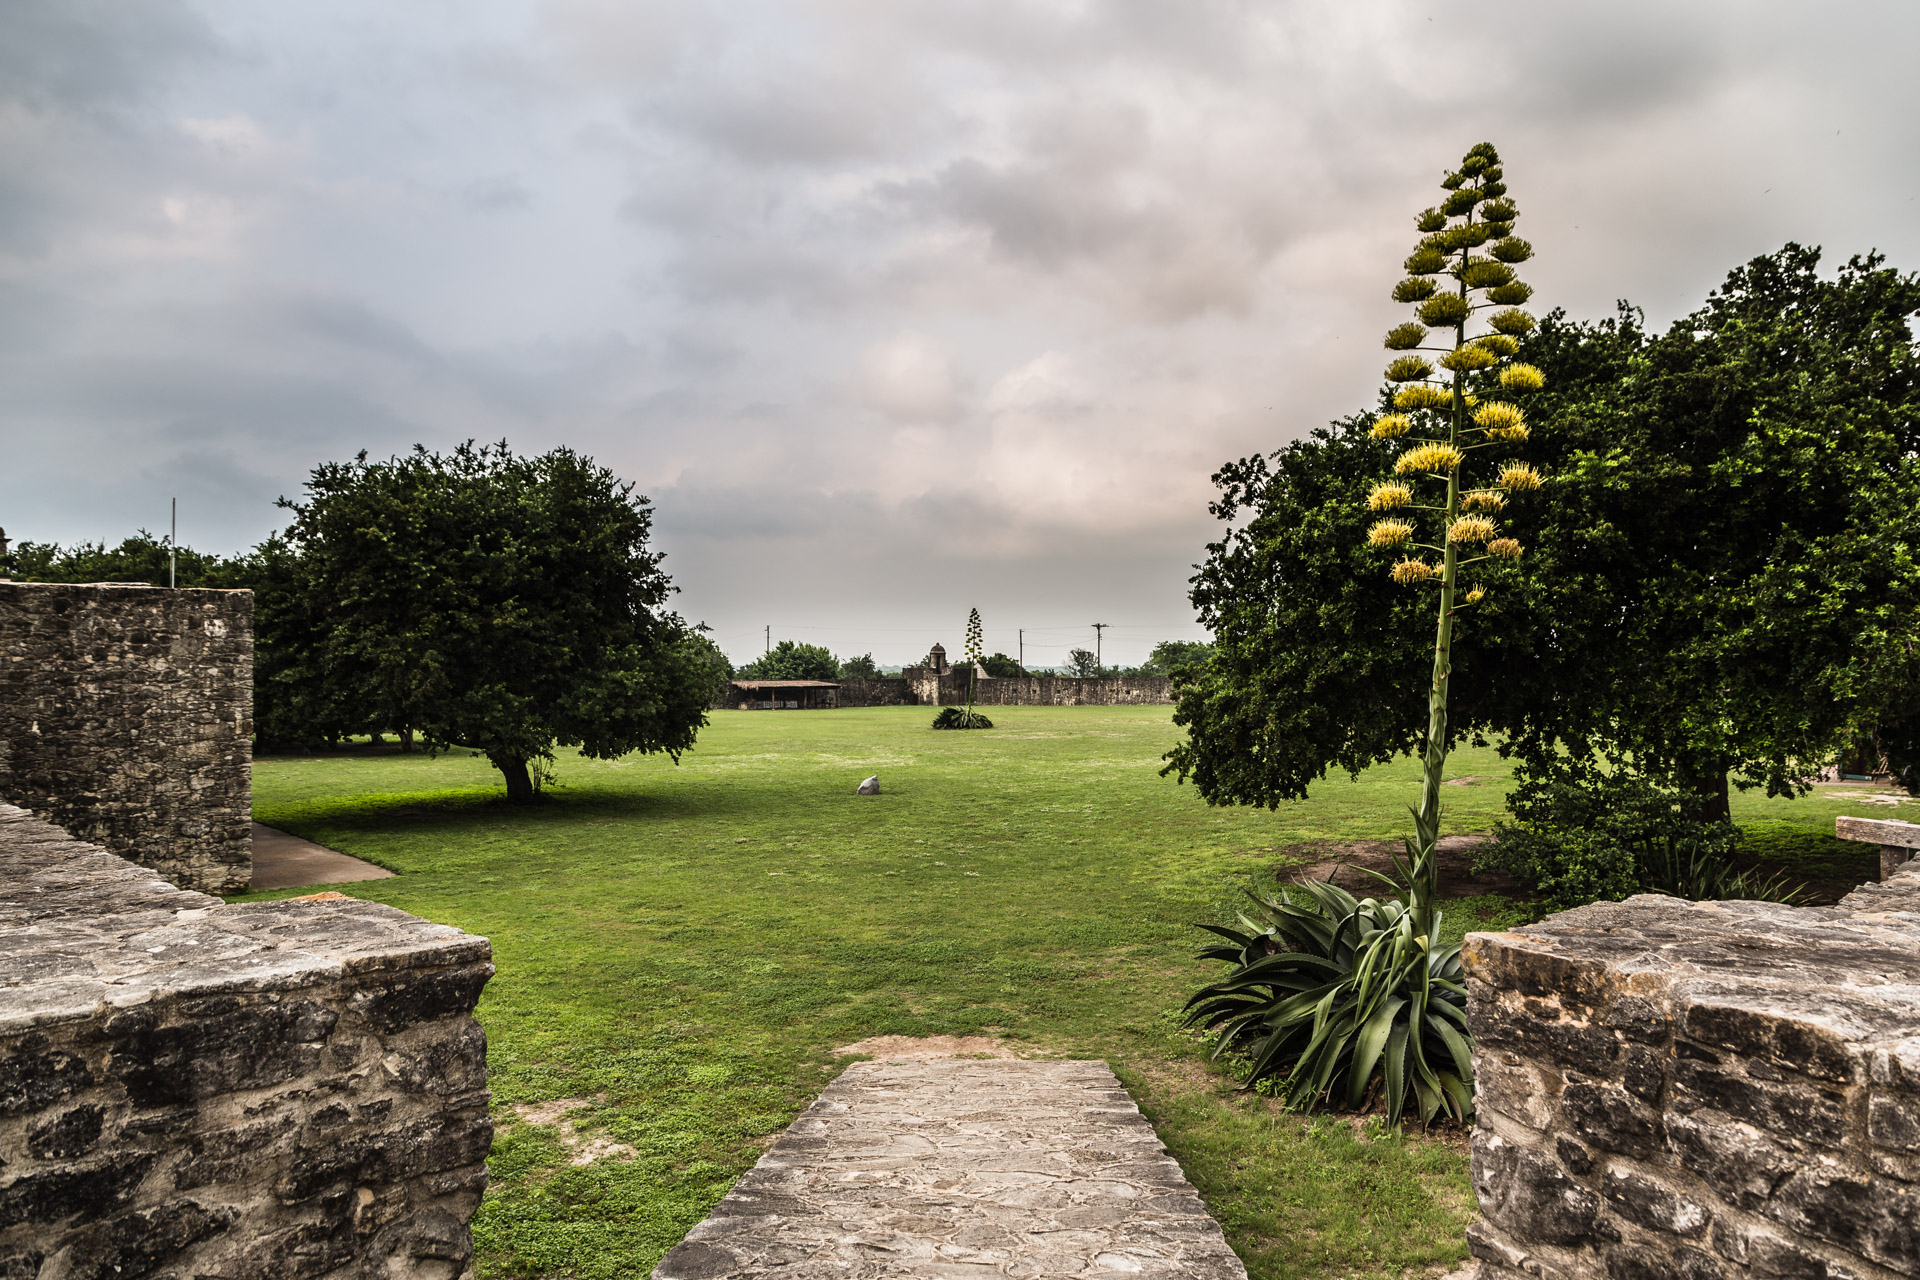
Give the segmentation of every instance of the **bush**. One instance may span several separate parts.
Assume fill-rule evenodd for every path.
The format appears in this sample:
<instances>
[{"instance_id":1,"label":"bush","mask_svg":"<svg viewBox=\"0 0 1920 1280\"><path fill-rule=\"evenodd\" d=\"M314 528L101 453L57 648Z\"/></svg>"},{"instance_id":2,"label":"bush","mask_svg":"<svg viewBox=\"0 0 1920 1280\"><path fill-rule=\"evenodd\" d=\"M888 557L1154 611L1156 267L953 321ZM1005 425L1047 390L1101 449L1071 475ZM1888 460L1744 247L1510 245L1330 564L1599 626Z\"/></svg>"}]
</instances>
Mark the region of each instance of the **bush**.
<instances>
[{"instance_id":1,"label":"bush","mask_svg":"<svg viewBox=\"0 0 1920 1280\"><path fill-rule=\"evenodd\" d=\"M1733 859L1741 850L1742 832L1730 823L1703 818L1697 797L1660 787L1637 775L1561 764L1546 774L1527 777L1508 799L1515 822L1496 825L1494 840L1477 857L1478 865L1504 870L1542 896L1553 911L1597 901L1619 900L1640 892L1662 893L1691 900L1751 899L1788 902L1798 900L1803 891L1777 875L1771 877L1737 867Z\"/></svg>"},{"instance_id":2,"label":"bush","mask_svg":"<svg viewBox=\"0 0 1920 1280\"><path fill-rule=\"evenodd\" d=\"M1389 1126L1411 1108L1427 1123L1443 1111L1463 1122L1473 1114L1471 1054L1459 944L1437 945L1415 930L1416 913L1400 898L1358 900L1332 883L1314 882L1297 887L1306 900L1298 903L1286 888L1279 900L1254 898L1260 920L1239 916L1240 929L1201 926L1228 941L1199 954L1234 965L1234 972L1196 992L1187 1004L1187 1021L1219 1032L1215 1055L1237 1054L1245 1057L1248 1084L1300 1108L1327 1103L1358 1109L1377 1095L1386 1107ZM1436 911L1432 929L1438 934L1442 918Z\"/></svg>"},{"instance_id":3,"label":"bush","mask_svg":"<svg viewBox=\"0 0 1920 1280\"><path fill-rule=\"evenodd\" d=\"M991 721L981 713L956 706L943 708L934 719L932 728L939 730L989 729L993 727Z\"/></svg>"}]
</instances>

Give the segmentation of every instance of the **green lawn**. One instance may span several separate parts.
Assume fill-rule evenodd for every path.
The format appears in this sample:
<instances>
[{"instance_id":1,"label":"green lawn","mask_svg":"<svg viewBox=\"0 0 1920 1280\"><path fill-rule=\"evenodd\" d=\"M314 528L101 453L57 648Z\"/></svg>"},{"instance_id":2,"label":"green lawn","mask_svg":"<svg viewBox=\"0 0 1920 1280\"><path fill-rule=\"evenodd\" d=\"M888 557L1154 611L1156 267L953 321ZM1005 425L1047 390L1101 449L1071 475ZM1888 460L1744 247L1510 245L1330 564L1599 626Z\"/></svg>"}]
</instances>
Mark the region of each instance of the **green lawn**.
<instances>
[{"instance_id":1,"label":"green lawn","mask_svg":"<svg viewBox=\"0 0 1920 1280\"><path fill-rule=\"evenodd\" d=\"M1312 800L1270 812L1212 809L1156 771L1176 731L1161 708L994 708L992 732L933 733L922 707L795 713L719 712L678 767L663 758L560 762L560 789L524 811L499 803L499 777L477 756L263 756L255 768L256 817L402 873L345 890L492 938L498 971L481 1004L499 1118L491 1190L475 1224L483 1276L628 1277L644 1275L847 1060L834 1047L876 1034L998 1034L1039 1053L1106 1058L1123 1075L1258 1277L1387 1277L1458 1262L1471 1198L1458 1137L1373 1137L1343 1121L1305 1121L1222 1086L1168 1016L1202 976L1193 921L1227 919L1241 887L1271 884L1285 846L1309 839L1398 837L1418 784L1411 760L1324 782ZM1500 814L1509 770L1490 749L1457 753L1449 773L1485 779L1447 792L1446 831L1486 830ZM510 1104L588 1098L577 1128L634 1152L574 1167L555 1127L518 1120ZM1832 829L1823 801L1765 803L1744 797L1742 813ZM1461 905L1456 928L1518 917L1497 897ZM854 785L876 771L885 794L859 799Z\"/></svg>"}]
</instances>

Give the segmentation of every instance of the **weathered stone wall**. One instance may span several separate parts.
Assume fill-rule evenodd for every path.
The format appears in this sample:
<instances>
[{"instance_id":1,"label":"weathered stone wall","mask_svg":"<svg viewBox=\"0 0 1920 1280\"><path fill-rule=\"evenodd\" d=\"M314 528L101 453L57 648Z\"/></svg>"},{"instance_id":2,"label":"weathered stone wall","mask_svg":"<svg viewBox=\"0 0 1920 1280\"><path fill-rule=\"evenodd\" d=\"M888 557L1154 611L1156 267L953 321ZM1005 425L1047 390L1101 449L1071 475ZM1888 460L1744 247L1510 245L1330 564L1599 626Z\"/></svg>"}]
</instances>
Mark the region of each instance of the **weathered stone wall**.
<instances>
[{"instance_id":1,"label":"weathered stone wall","mask_svg":"<svg viewBox=\"0 0 1920 1280\"><path fill-rule=\"evenodd\" d=\"M1026 677L1018 678L979 678L974 697L975 704L994 706L1165 705L1173 702L1171 683L1164 677L1125 677L1094 679L1063 677ZM898 705L950 706L968 703L967 678L963 672L934 673L922 667L897 678L841 681L839 707Z\"/></svg>"},{"instance_id":2,"label":"weathered stone wall","mask_svg":"<svg viewBox=\"0 0 1920 1280\"><path fill-rule=\"evenodd\" d=\"M145 1276L234 1280L452 1280L469 1269L469 1220L483 1192L490 1136L484 1036L471 1011L492 970L488 942L384 906L347 899L230 904L173 886L14 807L0 805L0 1277L66 1280Z\"/></svg>"},{"instance_id":3,"label":"weathered stone wall","mask_svg":"<svg viewBox=\"0 0 1920 1280\"><path fill-rule=\"evenodd\" d=\"M250 817L252 670L252 596L246 591L170 590L138 585L79 585L0 582L0 799L25 807L79 837L159 871L181 886L213 892L244 890L250 879Z\"/></svg>"},{"instance_id":4,"label":"weathered stone wall","mask_svg":"<svg viewBox=\"0 0 1920 1280\"><path fill-rule=\"evenodd\" d=\"M874 678L841 681L838 693L838 705L842 708L903 705L917 705L912 683L904 678Z\"/></svg>"},{"instance_id":5,"label":"weathered stone wall","mask_svg":"<svg viewBox=\"0 0 1920 1280\"><path fill-rule=\"evenodd\" d=\"M1483 1280L1606 1278L1613 1280L1883 1280L1920 1274L1920 864L1909 864L1886 883L1864 886L1830 909L1739 902L1693 904L1653 895L1585 907L1512 933L1469 935L1465 953L1479 1086L1473 1172L1483 1218L1469 1232Z\"/></svg>"},{"instance_id":6,"label":"weathered stone wall","mask_svg":"<svg viewBox=\"0 0 1920 1280\"><path fill-rule=\"evenodd\" d=\"M1173 703L1171 683L1166 677L1118 677L1091 679L1064 677L981 678L976 685L974 702L981 705L1066 706L1164 705ZM965 674L950 674L939 676L936 697L940 705L965 705L969 697Z\"/></svg>"}]
</instances>

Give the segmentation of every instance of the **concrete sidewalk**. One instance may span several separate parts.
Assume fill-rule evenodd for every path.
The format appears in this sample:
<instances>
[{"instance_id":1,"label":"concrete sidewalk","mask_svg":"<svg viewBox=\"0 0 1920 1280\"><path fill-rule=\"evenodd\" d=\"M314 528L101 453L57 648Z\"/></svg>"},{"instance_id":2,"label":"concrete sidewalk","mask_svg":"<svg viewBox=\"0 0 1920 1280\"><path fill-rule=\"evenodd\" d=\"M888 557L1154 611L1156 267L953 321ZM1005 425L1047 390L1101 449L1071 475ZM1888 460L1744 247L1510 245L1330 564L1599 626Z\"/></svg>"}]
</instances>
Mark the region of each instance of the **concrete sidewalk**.
<instances>
[{"instance_id":1,"label":"concrete sidewalk","mask_svg":"<svg viewBox=\"0 0 1920 1280\"><path fill-rule=\"evenodd\" d=\"M855 1063L832 1084L653 1273L654 1280L753 1280L770 1276L864 1280L1031 1280L1072 1275L1080 1280L1244 1280L1247 1273L1182 1173L1104 1062L953 1060Z\"/></svg>"},{"instance_id":2,"label":"concrete sidewalk","mask_svg":"<svg viewBox=\"0 0 1920 1280\"><path fill-rule=\"evenodd\" d=\"M250 887L253 891L345 883L393 877L393 872L285 832L254 822L252 826L253 874Z\"/></svg>"}]
</instances>

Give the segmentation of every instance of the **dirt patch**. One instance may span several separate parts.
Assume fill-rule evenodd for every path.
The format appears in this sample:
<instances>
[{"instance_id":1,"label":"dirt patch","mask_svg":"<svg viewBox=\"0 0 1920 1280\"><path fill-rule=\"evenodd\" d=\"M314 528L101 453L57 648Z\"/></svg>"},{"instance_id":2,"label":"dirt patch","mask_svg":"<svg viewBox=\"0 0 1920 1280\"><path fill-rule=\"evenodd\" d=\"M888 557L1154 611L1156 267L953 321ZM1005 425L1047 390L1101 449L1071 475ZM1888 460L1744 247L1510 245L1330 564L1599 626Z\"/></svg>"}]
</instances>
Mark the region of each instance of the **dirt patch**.
<instances>
[{"instance_id":1,"label":"dirt patch","mask_svg":"<svg viewBox=\"0 0 1920 1280\"><path fill-rule=\"evenodd\" d=\"M532 1124L557 1127L562 1144L570 1151L568 1164L576 1167L589 1165L603 1159L615 1158L622 1159L637 1156L637 1151L630 1146L604 1137L582 1134L568 1117L572 1112L594 1108L600 1100L589 1098L562 1098L534 1104L515 1104L510 1108L521 1120Z\"/></svg>"},{"instance_id":2,"label":"dirt patch","mask_svg":"<svg viewBox=\"0 0 1920 1280\"><path fill-rule=\"evenodd\" d=\"M861 1054L882 1062L924 1061L955 1058L976 1058L1014 1059L1021 1057L998 1038L982 1036L951 1036L913 1037L886 1035L868 1038L833 1050L838 1055Z\"/></svg>"},{"instance_id":3,"label":"dirt patch","mask_svg":"<svg viewBox=\"0 0 1920 1280\"><path fill-rule=\"evenodd\" d=\"M1313 841L1277 849L1276 855L1305 865L1291 866L1280 871L1282 882L1295 883L1307 880L1328 880L1360 896L1369 896L1387 888L1376 875L1392 875L1395 856L1405 857L1404 845L1396 840L1343 841ZM1484 834L1442 836L1438 842L1439 888L1442 899L1496 893L1516 897L1529 897L1509 874L1497 871L1474 872L1474 852L1492 836Z\"/></svg>"}]
</instances>

